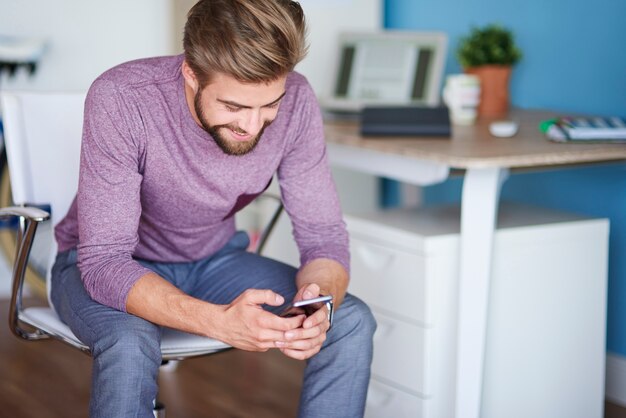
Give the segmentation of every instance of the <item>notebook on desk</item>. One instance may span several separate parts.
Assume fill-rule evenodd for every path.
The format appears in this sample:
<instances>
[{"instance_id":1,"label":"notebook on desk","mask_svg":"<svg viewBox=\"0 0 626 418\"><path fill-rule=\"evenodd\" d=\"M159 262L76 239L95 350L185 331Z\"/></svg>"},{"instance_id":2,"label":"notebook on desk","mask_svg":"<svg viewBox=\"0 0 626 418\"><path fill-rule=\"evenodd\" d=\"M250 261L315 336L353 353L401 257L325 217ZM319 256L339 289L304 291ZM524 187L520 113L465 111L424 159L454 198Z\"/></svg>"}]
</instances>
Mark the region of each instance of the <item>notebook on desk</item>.
<instances>
[{"instance_id":1,"label":"notebook on desk","mask_svg":"<svg viewBox=\"0 0 626 418\"><path fill-rule=\"evenodd\" d=\"M548 139L557 142L582 143L626 143L626 118L614 117L605 118L601 117L578 117L565 116L544 121L540 124L540 130L545 133Z\"/></svg>"}]
</instances>

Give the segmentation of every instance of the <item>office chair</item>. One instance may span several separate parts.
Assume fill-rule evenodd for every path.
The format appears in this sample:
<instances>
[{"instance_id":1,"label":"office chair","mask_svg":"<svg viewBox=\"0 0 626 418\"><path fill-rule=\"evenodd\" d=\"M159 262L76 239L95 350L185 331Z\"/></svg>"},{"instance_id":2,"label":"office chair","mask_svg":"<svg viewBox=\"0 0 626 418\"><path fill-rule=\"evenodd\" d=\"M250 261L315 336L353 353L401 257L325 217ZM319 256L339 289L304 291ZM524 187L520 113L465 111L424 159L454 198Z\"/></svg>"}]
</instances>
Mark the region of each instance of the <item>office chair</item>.
<instances>
[{"instance_id":1,"label":"office chair","mask_svg":"<svg viewBox=\"0 0 626 418\"><path fill-rule=\"evenodd\" d=\"M84 93L17 93L3 92L0 98L5 134L5 142L14 206L0 209L0 218L17 217L19 221L17 232L16 252L12 275L12 291L9 315L9 327L15 335L26 340L57 339L89 355L89 350L58 317L50 301L50 272L56 253L56 244L52 235L52 229L67 213L77 189L84 99ZM231 348L226 344L216 340L165 328L162 333L161 350L164 362L211 354ZM25 272L29 263L39 267L46 279L48 307L24 307L22 303L22 293ZM283 209L280 199L270 196L277 204L260 236L256 252L261 252ZM155 417L165 417L164 407L155 400ZM39 224L48 230L46 235L35 235ZM34 329L24 329L24 324Z\"/></svg>"}]
</instances>

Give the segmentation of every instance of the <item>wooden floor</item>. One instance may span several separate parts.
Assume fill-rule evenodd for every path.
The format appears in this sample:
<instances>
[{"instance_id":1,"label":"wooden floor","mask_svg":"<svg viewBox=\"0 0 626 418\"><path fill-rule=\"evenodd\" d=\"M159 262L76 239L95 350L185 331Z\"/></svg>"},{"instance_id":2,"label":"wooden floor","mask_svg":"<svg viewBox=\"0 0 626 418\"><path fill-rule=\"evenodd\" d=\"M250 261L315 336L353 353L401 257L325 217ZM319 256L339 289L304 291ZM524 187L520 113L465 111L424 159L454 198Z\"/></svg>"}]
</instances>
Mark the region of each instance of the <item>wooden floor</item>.
<instances>
[{"instance_id":1,"label":"wooden floor","mask_svg":"<svg viewBox=\"0 0 626 418\"><path fill-rule=\"evenodd\" d=\"M231 350L220 354L179 362L176 371L161 371L160 387L161 397L167 407L167 418L234 417L275 418L295 417L304 363L286 358L276 350L265 353L250 353L237 350ZM26 342L13 336L6 325L0 325L0 418L87 418L90 385L91 358L57 341ZM605 418L626 418L626 409L610 403L606 403ZM0 300L0 318L7 318L8 303Z\"/></svg>"},{"instance_id":2,"label":"wooden floor","mask_svg":"<svg viewBox=\"0 0 626 418\"><path fill-rule=\"evenodd\" d=\"M160 395L167 408L167 418L226 417L252 417L257 418L296 417L304 363L284 357L280 352L250 353L236 349L210 356L182 361L173 372L161 372ZM6 325L8 302L0 301L0 418L84 418L88 416L88 407L92 358L58 341L44 341L26 342L13 336Z\"/></svg>"}]
</instances>

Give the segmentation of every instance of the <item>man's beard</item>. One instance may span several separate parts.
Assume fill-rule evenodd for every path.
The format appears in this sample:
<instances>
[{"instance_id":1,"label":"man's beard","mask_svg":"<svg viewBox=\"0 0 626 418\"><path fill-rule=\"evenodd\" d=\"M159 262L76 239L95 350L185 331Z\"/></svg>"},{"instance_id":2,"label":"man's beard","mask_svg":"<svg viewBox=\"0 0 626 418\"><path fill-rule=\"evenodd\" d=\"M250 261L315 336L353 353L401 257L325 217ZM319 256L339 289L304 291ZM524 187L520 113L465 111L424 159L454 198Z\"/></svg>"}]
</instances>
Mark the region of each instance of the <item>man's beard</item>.
<instances>
[{"instance_id":1,"label":"man's beard","mask_svg":"<svg viewBox=\"0 0 626 418\"><path fill-rule=\"evenodd\" d=\"M202 108L200 97L200 90L194 95L194 108L200 122L204 130L212 136L216 143L223 152L229 155L238 156L244 155L252 151L258 143L266 127L270 125L273 121L265 121L259 133L253 139L238 142L224 138L220 133L220 129L229 129L239 133L246 133L236 125L230 124L217 125L211 126L208 122Z\"/></svg>"}]
</instances>

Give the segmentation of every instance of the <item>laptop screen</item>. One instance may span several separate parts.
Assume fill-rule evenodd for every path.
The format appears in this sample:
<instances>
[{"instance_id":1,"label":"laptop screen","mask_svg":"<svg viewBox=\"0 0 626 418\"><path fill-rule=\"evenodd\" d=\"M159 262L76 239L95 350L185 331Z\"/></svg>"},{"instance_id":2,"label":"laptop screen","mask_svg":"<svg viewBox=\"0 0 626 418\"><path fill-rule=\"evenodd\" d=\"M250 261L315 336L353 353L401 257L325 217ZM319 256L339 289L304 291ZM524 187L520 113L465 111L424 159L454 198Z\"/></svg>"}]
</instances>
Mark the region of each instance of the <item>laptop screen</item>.
<instances>
[{"instance_id":1,"label":"laptop screen","mask_svg":"<svg viewBox=\"0 0 626 418\"><path fill-rule=\"evenodd\" d=\"M447 42L447 37L441 33L405 32L378 32L376 33L363 33L341 34L339 41L339 62L335 78L333 97L322 100L322 106L329 110L358 110L366 105L403 105L412 104L428 106L437 106L440 101L440 85L444 67Z\"/></svg>"}]
</instances>

